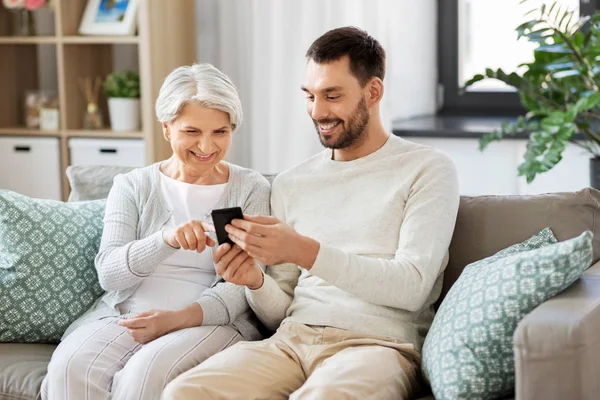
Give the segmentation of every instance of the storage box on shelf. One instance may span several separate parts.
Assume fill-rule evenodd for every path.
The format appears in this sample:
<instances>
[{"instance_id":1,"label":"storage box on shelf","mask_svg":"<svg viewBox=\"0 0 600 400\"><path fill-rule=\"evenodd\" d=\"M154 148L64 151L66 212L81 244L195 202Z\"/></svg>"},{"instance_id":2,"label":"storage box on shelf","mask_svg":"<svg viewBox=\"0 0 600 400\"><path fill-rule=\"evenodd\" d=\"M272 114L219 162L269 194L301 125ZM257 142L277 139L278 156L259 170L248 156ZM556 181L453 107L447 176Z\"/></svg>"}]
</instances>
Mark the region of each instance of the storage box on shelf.
<instances>
[{"instance_id":1,"label":"storage box on shelf","mask_svg":"<svg viewBox=\"0 0 600 400\"><path fill-rule=\"evenodd\" d=\"M0 188L8 188L31 197L61 200L61 176L59 154L59 139L47 137L3 136L0 139L0 184Z\"/></svg>"},{"instance_id":2,"label":"storage box on shelf","mask_svg":"<svg viewBox=\"0 0 600 400\"><path fill-rule=\"evenodd\" d=\"M72 165L95 165L122 166L141 167L145 165L145 159L144 144L143 140L137 139L100 139L78 138L73 138L69 140L69 147Z\"/></svg>"},{"instance_id":3,"label":"storage box on shelf","mask_svg":"<svg viewBox=\"0 0 600 400\"><path fill-rule=\"evenodd\" d=\"M69 189L64 172L69 164L79 158L70 151L69 144L77 143L80 138L96 138L111 139L119 155L110 160L123 165L141 166L169 157L170 149L162 138L161 127L154 117L153 104L163 80L171 70L181 65L193 63L196 59L195 42L194 0L181 0L170 2L159 0L139 0L137 13L138 27L136 36L78 36L78 28L88 0L54 0L54 7L35 11L37 36L10 36L11 12L0 5L0 105L3 111L0 115L0 136L39 137L53 138L58 145L53 148L59 161L59 175L62 186L58 188L61 198L67 200ZM84 130L83 117L87 105L78 83L79 78L106 77L110 72L132 68L140 73L141 97L141 129L137 132L116 133L110 130L106 98L101 94L98 106L103 114L105 128L101 130ZM58 130L49 131L27 128L24 119L23 97L26 90L54 90L59 97L60 125ZM38 168L38 161L34 160L36 168L32 170L23 169L18 173L22 180L34 181ZM0 180L0 188L20 189L12 184ZM135 165L131 164L133 157L120 155L135 151ZM137 143L134 151L127 143ZM87 148L74 146L71 150ZM118 147L116 140L124 140ZM103 153L108 157L115 153ZM108 163L109 158L100 158ZM72 138L79 138L73 142L69 142ZM11 152L9 146L4 151Z\"/></svg>"}]
</instances>

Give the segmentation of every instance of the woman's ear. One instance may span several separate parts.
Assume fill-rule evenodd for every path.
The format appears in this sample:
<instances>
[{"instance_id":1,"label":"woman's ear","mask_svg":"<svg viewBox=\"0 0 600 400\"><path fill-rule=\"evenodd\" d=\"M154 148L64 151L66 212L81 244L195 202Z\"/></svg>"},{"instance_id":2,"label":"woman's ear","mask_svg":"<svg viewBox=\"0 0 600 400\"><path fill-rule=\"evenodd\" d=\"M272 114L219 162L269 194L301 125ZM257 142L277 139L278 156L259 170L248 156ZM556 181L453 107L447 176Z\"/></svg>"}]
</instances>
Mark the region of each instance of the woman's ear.
<instances>
[{"instance_id":1,"label":"woman's ear","mask_svg":"<svg viewBox=\"0 0 600 400\"><path fill-rule=\"evenodd\" d=\"M163 135L166 141L170 141L170 129L169 125L165 122L160 123L162 124Z\"/></svg>"}]
</instances>

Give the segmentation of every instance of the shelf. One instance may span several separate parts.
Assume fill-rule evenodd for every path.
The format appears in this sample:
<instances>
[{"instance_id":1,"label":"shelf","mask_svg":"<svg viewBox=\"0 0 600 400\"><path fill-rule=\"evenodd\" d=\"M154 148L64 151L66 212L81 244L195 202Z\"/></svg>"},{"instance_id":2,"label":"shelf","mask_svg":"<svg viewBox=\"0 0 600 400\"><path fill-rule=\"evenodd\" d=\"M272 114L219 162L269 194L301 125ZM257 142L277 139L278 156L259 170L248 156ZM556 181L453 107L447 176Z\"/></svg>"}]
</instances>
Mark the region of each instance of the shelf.
<instances>
[{"instance_id":1,"label":"shelf","mask_svg":"<svg viewBox=\"0 0 600 400\"><path fill-rule=\"evenodd\" d=\"M138 36L66 36L61 38L62 43L69 44L137 44L140 40Z\"/></svg>"},{"instance_id":2,"label":"shelf","mask_svg":"<svg viewBox=\"0 0 600 400\"><path fill-rule=\"evenodd\" d=\"M69 130L65 131L65 137L78 137L83 138L85 137L96 138L144 138L144 133L139 131L133 132L116 132L108 130Z\"/></svg>"},{"instance_id":3,"label":"shelf","mask_svg":"<svg viewBox=\"0 0 600 400\"><path fill-rule=\"evenodd\" d=\"M51 136L55 137L60 136L60 131L44 131L37 129L31 129L20 127L13 128L0 128L0 135L3 136Z\"/></svg>"},{"instance_id":4,"label":"shelf","mask_svg":"<svg viewBox=\"0 0 600 400\"><path fill-rule=\"evenodd\" d=\"M55 44L58 42L58 38L54 36L20 36L22 37L16 36L0 36L0 44Z\"/></svg>"}]
</instances>

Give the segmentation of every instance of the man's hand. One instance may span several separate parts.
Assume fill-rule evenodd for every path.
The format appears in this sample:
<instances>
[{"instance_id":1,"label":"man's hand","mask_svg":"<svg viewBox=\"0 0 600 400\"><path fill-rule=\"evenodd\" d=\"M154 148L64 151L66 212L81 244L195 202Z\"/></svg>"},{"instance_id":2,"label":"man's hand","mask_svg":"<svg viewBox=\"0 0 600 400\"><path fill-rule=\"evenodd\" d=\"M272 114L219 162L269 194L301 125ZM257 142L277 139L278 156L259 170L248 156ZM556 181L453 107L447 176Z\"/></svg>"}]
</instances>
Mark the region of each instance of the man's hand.
<instances>
[{"instance_id":1,"label":"man's hand","mask_svg":"<svg viewBox=\"0 0 600 400\"><path fill-rule=\"evenodd\" d=\"M225 227L232 241L257 261L269 266L287 263L292 263L307 269L312 268L320 247L319 243L307 237L300 235L290 227L274 217L256 216L250 216L244 215L244 220L234 219L231 224Z\"/></svg>"},{"instance_id":2,"label":"man's hand","mask_svg":"<svg viewBox=\"0 0 600 400\"><path fill-rule=\"evenodd\" d=\"M205 250L206 246L212 247L216 244L213 239L206 235L205 231L214 231L214 227L208 224L198 220L191 220L174 228L163 231L163 240L170 246L174 248L181 248L185 250L194 250L200 253Z\"/></svg>"},{"instance_id":3,"label":"man's hand","mask_svg":"<svg viewBox=\"0 0 600 400\"><path fill-rule=\"evenodd\" d=\"M173 331L177 330L177 313L173 311L155 310L149 310L127 319L119 320L118 324L127 328L127 332L131 335L136 342L143 344L149 343L153 340Z\"/></svg>"},{"instance_id":4,"label":"man's hand","mask_svg":"<svg viewBox=\"0 0 600 400\"><path fill-rule=\"evenodd\" d=\"M255 290L262 286L264 277L262 271L253 258L250 256L237 245L231 246L227 243L221 245L214 251L213 256L216 272L226 281L238 285L243 285Z\"/></svg>"}]
</instances>

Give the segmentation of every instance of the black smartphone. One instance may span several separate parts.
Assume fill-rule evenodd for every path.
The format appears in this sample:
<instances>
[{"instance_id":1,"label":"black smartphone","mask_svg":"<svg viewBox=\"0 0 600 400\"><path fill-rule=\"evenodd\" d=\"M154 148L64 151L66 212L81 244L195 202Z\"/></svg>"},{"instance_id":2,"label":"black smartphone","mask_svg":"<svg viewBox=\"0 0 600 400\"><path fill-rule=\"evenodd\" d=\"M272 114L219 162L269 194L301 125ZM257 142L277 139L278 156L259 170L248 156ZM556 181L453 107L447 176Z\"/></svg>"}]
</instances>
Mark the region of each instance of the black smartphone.
<instances>
[{"instance_id":1,"label":"black smartphone","mask_svg":"<svg viewBox=\"0 0 600 400\"><path fill-rule=\"evenodd\" d=\"M225 243L228 243L233 246L233 243L225 230L225 225L230 224L233 219L243 219L243 213L241 207L233 207L231 208L217 209L212 211L212 218L215 229L218 242L219 246Z\"/></svg>"}]
</instances>

